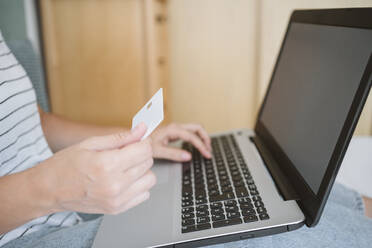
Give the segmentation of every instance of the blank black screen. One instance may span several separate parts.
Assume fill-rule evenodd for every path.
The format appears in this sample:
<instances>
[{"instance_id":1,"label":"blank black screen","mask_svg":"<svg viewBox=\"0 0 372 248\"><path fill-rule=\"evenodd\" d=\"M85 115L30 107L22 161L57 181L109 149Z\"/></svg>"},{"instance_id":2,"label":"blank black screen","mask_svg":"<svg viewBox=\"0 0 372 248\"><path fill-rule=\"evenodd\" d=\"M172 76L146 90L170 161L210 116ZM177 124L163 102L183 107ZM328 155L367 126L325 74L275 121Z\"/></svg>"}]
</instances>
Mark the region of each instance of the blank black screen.
<instances>
[{"instance_id":1,"label":"blank black screen","mask_svg":"<svg viewBox=\"0 0 372 248\"><path fill-rule=\"evenodd\" d=\"M260 120L313 191L317 193L346 118L358 87L372 50L372 30L365 29L298 23L291 23L286 40L273 77L271 86L261 115Z\"/></svg>"}]
</instances>

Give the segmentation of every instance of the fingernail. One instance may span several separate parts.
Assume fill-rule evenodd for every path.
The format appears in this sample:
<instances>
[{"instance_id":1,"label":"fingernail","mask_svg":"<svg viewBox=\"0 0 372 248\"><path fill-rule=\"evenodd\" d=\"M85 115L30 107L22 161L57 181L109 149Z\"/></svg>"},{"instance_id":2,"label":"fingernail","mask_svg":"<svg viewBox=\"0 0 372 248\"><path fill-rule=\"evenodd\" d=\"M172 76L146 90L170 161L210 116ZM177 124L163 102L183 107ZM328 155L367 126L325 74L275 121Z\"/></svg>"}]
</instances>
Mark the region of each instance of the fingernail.
<instances>
[{"instance_id":1,"label":"fingernail","mask_svg":"<svg viewBox=\"0 0 372 248\"><path fill-rule=\"evenodd\" d=\"M181 158L184 160L190 160L191 159L191 155L188 153L184 152L183 154L182 152Z\"/></svg>"}]
</instances>

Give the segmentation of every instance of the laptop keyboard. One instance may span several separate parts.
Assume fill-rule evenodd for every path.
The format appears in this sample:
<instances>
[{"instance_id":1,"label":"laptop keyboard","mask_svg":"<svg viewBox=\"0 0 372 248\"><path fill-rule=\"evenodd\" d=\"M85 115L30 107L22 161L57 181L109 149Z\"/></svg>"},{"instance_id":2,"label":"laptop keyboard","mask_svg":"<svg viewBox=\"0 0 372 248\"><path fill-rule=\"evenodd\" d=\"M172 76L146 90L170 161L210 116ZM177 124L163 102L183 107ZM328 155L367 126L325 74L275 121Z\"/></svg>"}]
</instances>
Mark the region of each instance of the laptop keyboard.
<instances>
[{"instance_id":1,"label":"laptop keyboard","mask_svg":"<svg viewBox=\"0 0 372 248\"><path fill-rule=\"evenodd\" d=\"M183 148L192 153L192 161L183 163L182 182L182 233L190 232L239 224L265 220L269 219L269 216L252 177L233 135L225 135L212 138L213 159L205 159L193 146L188 143L183 143Z\"/></svg>"}]
</instances>

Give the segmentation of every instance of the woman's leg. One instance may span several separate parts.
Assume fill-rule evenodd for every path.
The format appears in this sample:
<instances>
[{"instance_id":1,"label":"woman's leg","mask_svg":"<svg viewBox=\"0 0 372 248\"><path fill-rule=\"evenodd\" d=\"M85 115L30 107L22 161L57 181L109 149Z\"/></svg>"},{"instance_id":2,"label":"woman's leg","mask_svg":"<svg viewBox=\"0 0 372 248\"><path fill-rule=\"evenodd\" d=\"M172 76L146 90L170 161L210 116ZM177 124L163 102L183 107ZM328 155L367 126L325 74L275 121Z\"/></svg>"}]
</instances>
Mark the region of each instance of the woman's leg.
<instances>
[{"instance_id":1,"label":"woman's leg","mask_svg":"<svg viewBox=\"0 0 372 248\"><path fill-rule=\"evenodd\" d=\"M71 227L65 228L51 228L44 231L38 231L22 237L22 238L11 241L1 248L20 248L18 247L27 248L47 248L45 247L52 248L70 247L73 248L87 248L91 247L95 237L97 231L101 221L102 221L101 215L92 215L86 214L83 216L84 222Z\"/></svg>"},{"instance_id":2,"label":"woman's leg","mask_svg":"<svg viewBox=\"0 0 372 248\"><path fill-rule=\"evenodd\" d=\"M319 224L313 228L309 228L305 226L295 231L270 236L223 244L209 247L210 248L231 248L235 247L282 248L302 247L306 248L321 247L371 247L372 239L372 219L368 218L364 215L364 207L362 198L358 193L338 184L335 184L321 218Z\"/></svg>"}]
</instances>

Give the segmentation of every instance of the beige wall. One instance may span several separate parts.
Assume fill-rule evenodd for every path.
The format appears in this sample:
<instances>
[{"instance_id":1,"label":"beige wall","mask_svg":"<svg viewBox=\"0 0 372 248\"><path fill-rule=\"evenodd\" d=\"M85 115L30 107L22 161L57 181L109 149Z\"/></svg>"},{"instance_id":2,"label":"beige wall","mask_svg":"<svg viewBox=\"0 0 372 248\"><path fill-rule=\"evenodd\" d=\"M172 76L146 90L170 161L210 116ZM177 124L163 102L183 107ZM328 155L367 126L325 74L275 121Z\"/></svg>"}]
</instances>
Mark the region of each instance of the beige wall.
<instances>
[{"instance_id":1,"label":"beige wall","mask_svg":"<svg viewBox=\"0 0 372 248\"><path fill-rule=\"evenodd\" d=\"M372 6L372 0L357 1L337 0L242 0L169 0L169 7L170 81L170 91L171 105L170 110L171 118L176 121L201 121L209 131L215 131L239 127L253 127L256 112L266 88L292 10L300 8L328 8ZM372 97L370 97L362 116L357 133L362 134L372 134Z\"/></svg>"},{"instance_id":2,"label":"beige wall","mask_svg":"<svg viewBox=\"0 0 372 248\"><path fill-rule=\"evenodd\" d=\"M169 17L170 71L171 119L181 122L198 121L204 124L209 131L216 131L225 129L245 126L251 127L255 116L254 102L256 98L255 71L255 59L256 55L255 42L255 36L256 0L170 0L169 5Z\"/></svg>"}]
</instances>

